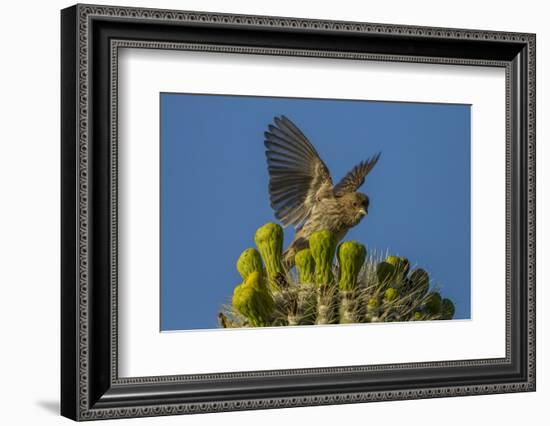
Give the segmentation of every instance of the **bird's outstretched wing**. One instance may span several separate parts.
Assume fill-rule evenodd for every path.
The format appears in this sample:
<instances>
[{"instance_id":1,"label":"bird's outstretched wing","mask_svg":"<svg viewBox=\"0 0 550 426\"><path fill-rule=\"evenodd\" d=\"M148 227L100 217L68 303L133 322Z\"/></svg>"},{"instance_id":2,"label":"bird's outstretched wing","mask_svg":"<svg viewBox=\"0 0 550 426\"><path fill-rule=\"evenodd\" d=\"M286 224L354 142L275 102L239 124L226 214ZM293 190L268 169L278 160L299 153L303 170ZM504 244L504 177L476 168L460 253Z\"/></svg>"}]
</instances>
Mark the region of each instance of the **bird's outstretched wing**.
<instances>
[{"instance_id":1,"label":"bird's outstretched wing","mask_svg":"<svg viewBox=\"0 0 550 426\"><path fill-rule=\"evenodd\" d=\"M299 227L309 215L314 204L321 198L332 190L332 182L328 168L320 158L316 150L304 134L286 116L274 117L274 125L269 125L265 135L265 143L269 177L269 191L271 205L275 212L275 216L282 222L284 226L293 225Z\"/></svg>"},{"instance_id":2,"label":"bird's outstretched wing","mask_svg":"<svg viewBox=\"0 0 550 426\"><path fill-rule=\"evenodd\" d=\"M357 165L341 179L341 180L334 188L334 195L338 197L348 193L355 192L364 182L367 175L373 168L379 160L381 154L380 152L367 160L361 162Z\"/></svg>"}]
</instances>

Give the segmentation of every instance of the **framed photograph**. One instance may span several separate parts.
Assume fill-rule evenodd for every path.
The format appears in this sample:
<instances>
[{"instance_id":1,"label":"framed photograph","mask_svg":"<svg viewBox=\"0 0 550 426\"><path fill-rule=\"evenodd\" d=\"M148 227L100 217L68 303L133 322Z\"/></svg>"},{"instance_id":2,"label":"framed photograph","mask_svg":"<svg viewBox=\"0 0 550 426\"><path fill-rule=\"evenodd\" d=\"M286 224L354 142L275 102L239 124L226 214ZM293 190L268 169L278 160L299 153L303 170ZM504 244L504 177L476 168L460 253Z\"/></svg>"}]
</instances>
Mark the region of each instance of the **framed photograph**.
<instances>
[{"instance_id":1,"label":"framed photograph","mask_svg":"<svg viewBox=\"0 0 550 426\"><path fill-rule=\"evenodd\" d=\"M62 340L61 413L74 420L86 420L515 392L535 391L535 35L518 33L85 5L76 5L61 11L62 87Z\"/></svg>"}]
</instances>

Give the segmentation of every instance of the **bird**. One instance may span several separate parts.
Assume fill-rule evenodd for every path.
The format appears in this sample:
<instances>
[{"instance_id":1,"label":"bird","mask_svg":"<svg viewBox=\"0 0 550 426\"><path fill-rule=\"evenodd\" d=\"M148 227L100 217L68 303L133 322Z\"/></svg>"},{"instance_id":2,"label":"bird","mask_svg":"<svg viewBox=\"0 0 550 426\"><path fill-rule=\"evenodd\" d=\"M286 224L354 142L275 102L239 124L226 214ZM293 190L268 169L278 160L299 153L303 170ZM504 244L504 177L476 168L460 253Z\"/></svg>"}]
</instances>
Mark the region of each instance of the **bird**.
<instances>
[{"instance_id":1,"label":"bird","mask_svg":"<svg viewBox=\"0 0 550 426\"><path fill-rule=\"evenodd\" d=\"M268 125L264 141L269 179L268 187L270 203L276 218L286 227L292 225L296 228L294 238L283 254L283 262L288 270L294 266L294 258L297 252L308 247L309 236L316 231L327 230L333 234L337 242L342 240L350 228L354 227L368 214L370 201L368 195L357 191L380 158L380 152L354 166L338 183L334 185L328 168L313 145L300 129L286 116L274 116L273 123Z\"/></svg>"}]
</instances>

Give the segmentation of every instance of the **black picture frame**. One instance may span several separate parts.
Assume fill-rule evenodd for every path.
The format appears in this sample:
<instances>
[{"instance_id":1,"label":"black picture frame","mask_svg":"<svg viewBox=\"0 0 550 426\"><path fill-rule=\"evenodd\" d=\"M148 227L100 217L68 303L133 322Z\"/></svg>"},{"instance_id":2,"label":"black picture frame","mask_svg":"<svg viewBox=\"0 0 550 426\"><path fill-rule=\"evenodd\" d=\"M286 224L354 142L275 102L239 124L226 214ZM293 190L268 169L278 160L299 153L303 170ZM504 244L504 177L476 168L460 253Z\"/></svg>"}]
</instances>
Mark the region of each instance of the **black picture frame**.
<instances>
[{"instance_id":1,"label":"black picture frame","mask_svg":"<svg viewBox=\"0 0 550 426\"><path fill-rule=\"evenodd\" d=\"M85 5L78 4L61 11L61 96L62 102L61 135L62 247L61 320L61 414L75 420L83 420L240 410L529 391L535 391L535 34L347 22ZM119 378L117 352L117 228L116 109L112 99L116 94L116 46L176 48L178 44L196 45L205 50L212 46L238 53L254 52L269 55L292 55L432 63L496 66L506 68L506 146L507 150L506 179L507 204L506 223L506 357L495 359L444 361L440 362L339 367L178 376Z\"/></svg>"}]
</instances>

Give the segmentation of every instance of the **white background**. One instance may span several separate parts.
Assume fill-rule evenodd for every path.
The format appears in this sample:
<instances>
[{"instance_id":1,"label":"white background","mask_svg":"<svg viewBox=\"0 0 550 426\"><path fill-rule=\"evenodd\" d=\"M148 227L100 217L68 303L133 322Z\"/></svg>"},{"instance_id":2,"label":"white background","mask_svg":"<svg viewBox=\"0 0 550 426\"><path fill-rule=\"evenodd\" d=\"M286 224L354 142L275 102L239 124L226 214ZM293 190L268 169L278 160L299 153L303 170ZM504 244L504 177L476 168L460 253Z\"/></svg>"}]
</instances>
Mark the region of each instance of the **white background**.
<instances>
[{"instance_id":1,"label":"white background","mask_svg":"<svg viewBox=\"0 0 550 426\"><path fill-rule=\"evenodd\" d=\"M119 213L119 374L124 377L298 368L465 359L497 358L505 356L505 145L505 71L501 68L331 60L315 58L228 55L216 53L123 49L119 55L119 184L120 188ZM404 324L390 324L311 327L285 327L232 330L197 330L175 333L159 333L159 151L158 140L159 118L159 92L228 94L459 103L472 105L472 272L472 320L445 322L411 322ZM218 347L232 347L223 357L219 357Z\"/></svg>"},{"instance_id":2,"label":"white background","mask_svg":"<svg viewBox=\"0 0 550 426\"><path fill-rule=\"evenodd\" d=\"M11 2L3 5L1 26L2 58L0 85L0 101L2 116L0 128L0 217L0 320L2 336L0 355L1 424L69 424L68 420L58 417L59 368L59 10L70 2L52 0L48 2ZM537 245L538 259L538 392L529 394L516 394L278 410L150 419L118 420L121 424L255 425L260 424L296 424L314 420L317 425L331 425L349 422L420 425L438 421L448 425L476 424L488 420L498 425L541 424L547 422L547 404L550 399L550 377L548 344L550 331L550 316L545 308L550 294L546 286L549 280L550 237L548 228L550 172L542 166L550 163L550 153L547 143L549 125L543 122L550 114L548 86L545 76L550 75L550 35L543 1L463 1L444 4L440 1L334 2L279 0L275 2L258 2L239 0L152 1L112 2L106 0L102 3L141 6L353 20L377 22L537 32L538 171L537 181L538 209Z\"/></svg>"}]
</instances>

